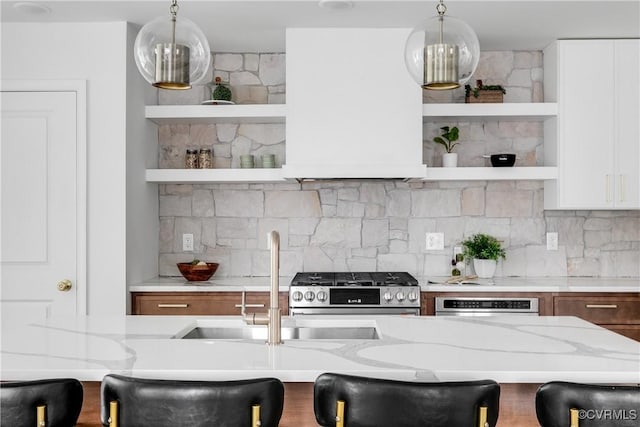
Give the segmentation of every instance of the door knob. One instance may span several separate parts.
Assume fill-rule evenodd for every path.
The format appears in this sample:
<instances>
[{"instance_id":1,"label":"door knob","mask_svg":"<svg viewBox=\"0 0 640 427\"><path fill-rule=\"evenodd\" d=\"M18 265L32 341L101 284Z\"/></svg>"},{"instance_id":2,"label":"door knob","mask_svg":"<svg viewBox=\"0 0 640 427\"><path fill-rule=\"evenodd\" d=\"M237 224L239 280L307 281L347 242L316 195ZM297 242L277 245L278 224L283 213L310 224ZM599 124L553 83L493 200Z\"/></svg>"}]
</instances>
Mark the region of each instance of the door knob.
<instances>
[{"instance_id":1,"label":"door knob","mask_svg":"<svg viewBox=\"0 0 640 427\"><path fill-rule=\"evenodd\" d=\"M59 282L58 282L57 286L58 290L62 292L66 292L70 290L72 287L72 283L70 280L66 279Z\"/></svg>"}]
</instances>

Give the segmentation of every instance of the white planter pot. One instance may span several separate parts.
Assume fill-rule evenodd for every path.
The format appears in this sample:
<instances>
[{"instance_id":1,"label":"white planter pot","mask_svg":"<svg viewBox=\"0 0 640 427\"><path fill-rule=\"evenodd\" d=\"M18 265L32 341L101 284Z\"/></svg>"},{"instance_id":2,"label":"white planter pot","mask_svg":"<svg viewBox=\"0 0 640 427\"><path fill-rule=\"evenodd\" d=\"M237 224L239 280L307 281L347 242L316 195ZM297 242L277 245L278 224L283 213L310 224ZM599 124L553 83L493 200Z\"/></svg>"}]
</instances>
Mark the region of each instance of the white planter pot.
<instances>
[{"instance_id":1,"label":"white planter pot","mask_svg":"<svg viewBox=\"0 0 640 427\"><path fill-rule=\"evenodd\" d=\"M473 260L474 268L476 275L480 278L491 278L494 276L497 264L497 260L475 259Z\"/></svg>"},{"instance_id":2,"label":"white planter pot","mask_svg":"<svg viewBox=\"0 0 640 427\"><path fill-rule=\"evenodd\" d=\"M442 157L443 167L457 167L457 153L444 153Z\"/></svg>"}]
</instances>

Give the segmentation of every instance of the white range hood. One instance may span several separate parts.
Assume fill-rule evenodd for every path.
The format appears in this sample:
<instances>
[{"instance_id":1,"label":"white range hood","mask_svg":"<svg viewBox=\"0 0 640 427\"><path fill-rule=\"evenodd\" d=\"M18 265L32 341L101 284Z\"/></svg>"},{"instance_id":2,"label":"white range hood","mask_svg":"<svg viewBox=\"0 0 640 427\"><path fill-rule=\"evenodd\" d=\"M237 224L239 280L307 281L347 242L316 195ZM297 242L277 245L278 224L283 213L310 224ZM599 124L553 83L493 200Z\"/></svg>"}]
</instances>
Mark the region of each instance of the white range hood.
<instances>
[{"instance_id":1,"label":"white range hood","mask_svg":"<svg viewBox=\"0 0 640 427\"><path fill-rule=\"evenodd\" d=\"M312 179L363 178L426 178L426 167L422 162L422 90L411 78L404 66L404 43L411 29L331 28L296 28L287 30L287 92L286 163L282 169L285 178Z\"/></svg>"}]
</instances>

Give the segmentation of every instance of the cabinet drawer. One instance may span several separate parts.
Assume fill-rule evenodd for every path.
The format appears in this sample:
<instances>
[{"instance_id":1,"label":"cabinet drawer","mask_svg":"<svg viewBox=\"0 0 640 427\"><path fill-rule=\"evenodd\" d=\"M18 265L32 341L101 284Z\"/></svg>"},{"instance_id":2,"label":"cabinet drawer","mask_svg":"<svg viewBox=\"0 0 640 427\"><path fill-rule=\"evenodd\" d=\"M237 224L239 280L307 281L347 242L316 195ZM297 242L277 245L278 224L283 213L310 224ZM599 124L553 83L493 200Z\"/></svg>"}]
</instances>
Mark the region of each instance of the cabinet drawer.
<instances>
[{"instance_id":1,"label":"cabinet drawer","mask_svg":"<svg viewBox=\"0 0 640 427\"><path fill-rule=\"evenodd\" d=\"M241 303L241 292L142 292L140 293L132 293L132 314L141 315L240 315L240 308L235 306ZM269 292L246 292L247 312L265 312L269 305ZM288 300L287 293L280 292L279 301L283 315L288 313Z\"/></svg>"},{"instance_id":2,"label":"cabinet drawer","mask_svg":"<svg viewBox=\"0 0 640 427\"><path fill-rule=\"evenodd\" d=\"M188 296L145 296L134 296L134 314L157 315L203 315L208 314L210 310L209 306L211 302L209 298L200 298Z\"/></svg>"},{"instance_id":3,"label":"cabinet drawer","mask_svg":"<svg viewBox=\"0 0 640 427\"><path fill-rule=\"evenodd\" d=\"M605 328L622 335L640 342L640 325L604 325Z\"/></svg>"},{"instance_id":4,"label":"cabinet drawer","mask_svg":"<svg viewBox=\"0 0 640 427\"><path fill-rule=\"evenodd\" d=\"M576 316L588 321L598 324L640 324L640 297L634 296L623 297L617 296L608 297L604 296L591 297L567 296L554 297L554 315L559 316Z\"/></svg>"}]
</instances>

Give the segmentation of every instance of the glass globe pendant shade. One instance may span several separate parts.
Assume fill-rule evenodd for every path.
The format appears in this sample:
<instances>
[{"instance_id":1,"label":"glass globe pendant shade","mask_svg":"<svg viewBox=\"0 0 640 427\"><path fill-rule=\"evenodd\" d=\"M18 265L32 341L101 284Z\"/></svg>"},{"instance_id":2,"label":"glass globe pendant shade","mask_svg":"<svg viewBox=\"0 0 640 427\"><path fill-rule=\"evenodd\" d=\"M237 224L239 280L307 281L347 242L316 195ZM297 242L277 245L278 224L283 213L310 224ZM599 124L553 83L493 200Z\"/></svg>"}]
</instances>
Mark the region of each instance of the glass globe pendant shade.
<instances>
[{"instance_id":1,"label":"glass globe pendant shade","mask_svg":"<svg viewBox=\"0 0 640 427\"><path fill-rule=\"evenodd\" d=\"M211 55L208 42L204 34L195 23L186 18L176 17L175 24L175 37L173 33L174 26L171 17L157 17L142 27L134 43L134 55L137 67L144 78L155 87L166 89L191 89L191 84L196 83L204 78L209 67Z\"/></svg>"},{"instance_id":2,"label":"glass globe pendant shade","mask_svg":"<svg viewBox=\"0 0 640 427\"><path fill-rule=\"evenodd\" d=\"M409 36L405 45L405 62L407 69L414 80L424 89L441 90L454 89L467 82L472 76L478 64L480 53L480 48L478 39L472 28L462 20L444 15L431 17L423 24L413 29Z\"/></svg>"}]
</instances>

